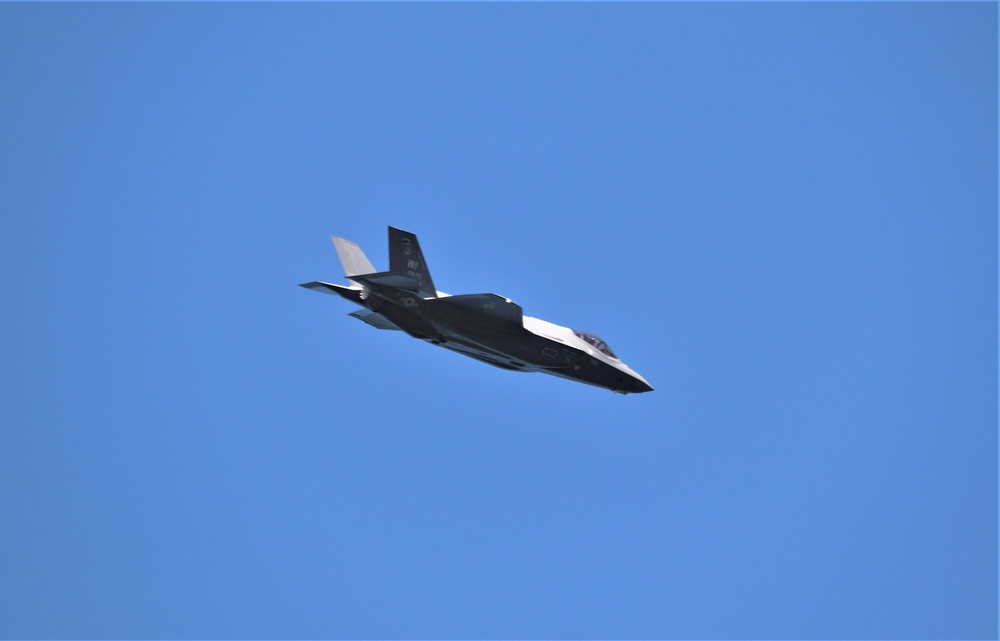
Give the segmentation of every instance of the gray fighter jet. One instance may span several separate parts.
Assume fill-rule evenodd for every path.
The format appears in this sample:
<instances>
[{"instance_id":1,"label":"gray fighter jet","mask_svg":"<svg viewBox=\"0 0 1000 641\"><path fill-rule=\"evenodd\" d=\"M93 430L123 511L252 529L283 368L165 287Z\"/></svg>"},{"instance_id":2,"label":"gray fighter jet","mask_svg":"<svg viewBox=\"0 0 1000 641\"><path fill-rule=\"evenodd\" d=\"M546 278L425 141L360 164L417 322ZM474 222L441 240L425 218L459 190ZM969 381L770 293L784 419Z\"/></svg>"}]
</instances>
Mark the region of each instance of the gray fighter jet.
<instances>
[{"instance_id":1,"label":"gray fighter jet","mask_svg":"<svg viewBox=\"0 0 1000 641\"><path fill-rule=\"evenodd\" d=\"M416 235L389 226L390 270L378 273L357 244L335 236L331 237L351 286L320 282L305 283L300 286L324 293L339 295L364 308L349 315L380 329L401 330L412 336L506 370L545 373L609 389L621 394L653 391L647 381L623 363L603 340L594 335L523 315L521 307L508 299L492 293L452 295L436 291Z\"/></svg>"}]
</instances>

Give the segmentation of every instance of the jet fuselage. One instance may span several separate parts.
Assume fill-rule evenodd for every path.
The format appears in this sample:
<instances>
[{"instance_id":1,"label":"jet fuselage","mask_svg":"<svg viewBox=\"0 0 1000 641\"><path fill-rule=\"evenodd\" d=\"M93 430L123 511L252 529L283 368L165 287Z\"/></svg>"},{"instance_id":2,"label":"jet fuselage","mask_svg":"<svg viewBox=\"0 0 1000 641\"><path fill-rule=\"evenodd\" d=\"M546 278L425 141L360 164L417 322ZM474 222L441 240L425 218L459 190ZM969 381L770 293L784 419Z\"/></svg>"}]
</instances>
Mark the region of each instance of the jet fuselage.
<instances>
[{"instance_id":1,"label":"jet fuselage","mask_svg":"<svg viewBox=\"0 0 1000 641\"><path fill-rule=\"evenodd\" d=\"M336 293L366 309L351 315L381 329L399 329L414 337L507 370L542 372L624 393L652 391L651 386L638 374L629 368L596 336L523 315L520 306L496 294L449 295L435 290L415 235L390 227L390 272L376 273L357 245L334 236L334 242L352 285L348 287L320 282L306 283L301 286L326 293Z\"/></svg>"}]
</instances>

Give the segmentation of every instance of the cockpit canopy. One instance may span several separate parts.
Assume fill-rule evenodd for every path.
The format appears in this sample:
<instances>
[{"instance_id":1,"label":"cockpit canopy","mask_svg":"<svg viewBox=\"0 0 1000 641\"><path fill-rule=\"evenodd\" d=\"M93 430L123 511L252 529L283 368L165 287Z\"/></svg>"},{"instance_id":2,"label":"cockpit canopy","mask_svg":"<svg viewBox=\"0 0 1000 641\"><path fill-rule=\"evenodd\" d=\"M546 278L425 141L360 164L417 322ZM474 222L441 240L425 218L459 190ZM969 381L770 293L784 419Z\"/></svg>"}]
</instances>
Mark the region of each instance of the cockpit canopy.
<instances>
[{"instance_id":1,"label":"cockpit canopy","mask_svg":"<svg viewBox=\"0 0 1000 641\"><path fill-rule=\"evenodd\" d=\"M604 340L595 335L577 330L573 330L574 335L581 339L605 355L617 360L619 359Z\"/></svg>"}]
</instances>

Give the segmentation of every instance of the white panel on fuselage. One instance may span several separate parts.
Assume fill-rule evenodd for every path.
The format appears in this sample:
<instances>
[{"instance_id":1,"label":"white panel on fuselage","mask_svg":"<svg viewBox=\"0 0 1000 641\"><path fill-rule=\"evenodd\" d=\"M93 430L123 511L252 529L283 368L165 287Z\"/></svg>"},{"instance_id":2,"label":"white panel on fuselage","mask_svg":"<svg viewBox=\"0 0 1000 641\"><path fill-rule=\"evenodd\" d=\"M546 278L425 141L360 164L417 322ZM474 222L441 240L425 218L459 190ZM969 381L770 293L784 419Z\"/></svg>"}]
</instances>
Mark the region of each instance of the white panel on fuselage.
<instances>
[{"instance_id":1,"label":"white panel on fuselage","mask_svg":"<svg viewBox=\"0 0 1000 641\"><path fill-rule=\"evenodd\" d=\"M579 349L579 347L576 343L577 340L570 328L557 325L553 323L536 318L527 316L523 316L523 327L533 334L568 344Z\"/></svg>"}]
</instances>

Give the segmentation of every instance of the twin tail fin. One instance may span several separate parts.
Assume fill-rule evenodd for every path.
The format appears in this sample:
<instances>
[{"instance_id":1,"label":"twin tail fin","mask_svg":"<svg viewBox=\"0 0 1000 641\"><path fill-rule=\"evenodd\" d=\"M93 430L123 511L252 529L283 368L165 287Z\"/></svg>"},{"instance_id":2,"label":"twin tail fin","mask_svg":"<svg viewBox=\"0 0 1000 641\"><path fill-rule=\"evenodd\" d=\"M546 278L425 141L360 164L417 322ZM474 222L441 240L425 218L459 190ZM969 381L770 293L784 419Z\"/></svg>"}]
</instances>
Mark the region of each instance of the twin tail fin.
<instances>
[{"instance_id":1,"label":"twin tail fin","mask_svg":"<svg viewBox=\"0 0 1000 641\"><path fill-rule=\"evenodd\" d=\"M393 227L389 227L389 246L390 268L388 272L377 272L357 243L335 236L331 237L348 279L360 283L367 281L394 286L413 291L425 298L436 298L437 293L416 235Z\"/></svg>"}]
</instances>

